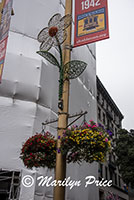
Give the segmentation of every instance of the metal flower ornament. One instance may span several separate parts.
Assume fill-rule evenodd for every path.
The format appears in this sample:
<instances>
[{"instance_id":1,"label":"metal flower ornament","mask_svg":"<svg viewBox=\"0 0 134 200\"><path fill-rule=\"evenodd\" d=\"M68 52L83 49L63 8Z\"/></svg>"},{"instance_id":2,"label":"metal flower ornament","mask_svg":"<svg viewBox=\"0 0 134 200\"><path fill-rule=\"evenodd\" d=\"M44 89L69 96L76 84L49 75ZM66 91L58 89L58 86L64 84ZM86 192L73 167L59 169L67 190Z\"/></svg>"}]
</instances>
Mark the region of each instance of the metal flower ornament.
<instances>
[{"instance_id":1,"label":"metal flower ornament","mask_svg":"<svg viewBox=\"0 0 134 200\"><path fill-rule=\"evenodd\" d=\"M50 19L48 23L48 27L46 27L39 32L37 39L41 44L40 47L40 51L37 51L37 53L43 57L49 62L54 65L58 67L59 71L59 101L60 103L58 104L60 109L62 110L63 108L63 106L61 106L63 89L63 83L65 79L66 78L70 79L74 79L81 75L81 74L85 69L87 65L85 62L78 60L73 60L69 62L64 65L63 60L62 51L62 47L61 45L63 44L67 37L67 33L66 29L70 26L72 22L72 18L70 14L66 15L63 17L58 13L57 13ZM60 60L58 61L57 59L52 53L48 52L51 48L52 47L58 47L59 52L60 56Z\"/></svg>"}]
</instances>

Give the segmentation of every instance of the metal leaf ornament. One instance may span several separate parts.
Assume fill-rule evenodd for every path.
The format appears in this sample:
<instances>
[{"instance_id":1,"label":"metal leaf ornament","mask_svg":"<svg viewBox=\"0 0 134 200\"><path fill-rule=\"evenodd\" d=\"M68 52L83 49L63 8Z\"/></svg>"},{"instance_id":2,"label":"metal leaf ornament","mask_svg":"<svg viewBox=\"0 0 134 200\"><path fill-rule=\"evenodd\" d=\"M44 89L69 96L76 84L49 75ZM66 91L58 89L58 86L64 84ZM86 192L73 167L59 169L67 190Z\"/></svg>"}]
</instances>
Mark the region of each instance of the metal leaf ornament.
<instances>
[{"instance_id":1,"label":"metal leaf ornament","mask_svg":"<svg viewBox=\"0 0 134 200\"><path fill-rule=\"evenodd\" d=\"M54 54L52 54L47 51L37 51L37 53L43 57L52 64L58 66L60 69L60 65L56 58L52 55Z\"/></svg>"},{"instance_id":2,"label":"metal leaf ornament","mask_svg":"<svg viewBox=\"0 0 134 200\"><path fill-rule=\"evenodd\" d=\"M68 78L70 79L74 79L81 75L86 68L87 67L87 63L86 63L82 61L77 60L73 60L69 62L64 65L64 73L67 74Z\"/></svg>"}]
</instances>

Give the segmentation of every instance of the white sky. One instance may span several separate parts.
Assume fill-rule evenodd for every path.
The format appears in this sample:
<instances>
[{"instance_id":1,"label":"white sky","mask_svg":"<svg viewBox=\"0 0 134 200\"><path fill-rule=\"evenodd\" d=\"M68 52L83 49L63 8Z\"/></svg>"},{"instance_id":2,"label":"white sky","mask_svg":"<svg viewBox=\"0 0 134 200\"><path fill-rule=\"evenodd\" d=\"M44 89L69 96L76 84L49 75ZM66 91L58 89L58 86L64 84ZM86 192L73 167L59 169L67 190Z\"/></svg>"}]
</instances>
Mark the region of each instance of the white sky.
<instances>
[{"instance_id":1,"label":"white sky","mask_svg":"<svg viewBox=\"0 0 134 200\"><path fill-rule=\"evenodd\" d=\"M134 129L134 0L108 0L109 16L109 26L110 38L106 40L100 41L96 43L97 67L97 74L105 87L116 104L124 116L123 125L127 130Z\"/></svg>"}]
</instances>

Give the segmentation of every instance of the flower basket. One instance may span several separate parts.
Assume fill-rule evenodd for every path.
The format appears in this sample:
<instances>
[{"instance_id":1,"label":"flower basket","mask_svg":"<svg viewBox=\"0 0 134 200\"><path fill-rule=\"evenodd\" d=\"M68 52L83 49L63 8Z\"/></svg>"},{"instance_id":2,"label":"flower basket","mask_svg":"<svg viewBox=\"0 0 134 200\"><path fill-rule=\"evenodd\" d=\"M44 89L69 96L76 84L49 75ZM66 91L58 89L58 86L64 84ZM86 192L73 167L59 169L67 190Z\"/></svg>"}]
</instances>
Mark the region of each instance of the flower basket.
<instances>
[{"instance_id":1,"label":"flower basket","mask_svg":"<svg viewBox=\"0 0 134 200\"><path fill-rule=\"evenodd\" d=\"M56 141L52 135L48 132L44 133L46 134L37 134L29 138L23 145L21 150L21 154L20 158L22 159L24 164L27 168L38 167L46 167L50 168L50 169L55 167L56 157Z\"/></svg>"},{"instance_id":2,"label":"flower basket","mask_svg":"<svg viewBox=\"0 0 134 200\"><path fill-rule=\"evenodd\" d=\"M60 149L62 154L67 156L67 161L68 163L72 162L76 162L80 163L83 161L87 161L85 162L91 163L94 161L100 162L104 162L108 151L111 149L111 144L110 137L107 131L100 125L98 125L92 121L90 121L90 124L86 123L84 123L84 125L79 127L77 126L72 126L71 129L67 129L64 133L62 138L61 139L61 149Z\"/></svg>"}]
</instances>

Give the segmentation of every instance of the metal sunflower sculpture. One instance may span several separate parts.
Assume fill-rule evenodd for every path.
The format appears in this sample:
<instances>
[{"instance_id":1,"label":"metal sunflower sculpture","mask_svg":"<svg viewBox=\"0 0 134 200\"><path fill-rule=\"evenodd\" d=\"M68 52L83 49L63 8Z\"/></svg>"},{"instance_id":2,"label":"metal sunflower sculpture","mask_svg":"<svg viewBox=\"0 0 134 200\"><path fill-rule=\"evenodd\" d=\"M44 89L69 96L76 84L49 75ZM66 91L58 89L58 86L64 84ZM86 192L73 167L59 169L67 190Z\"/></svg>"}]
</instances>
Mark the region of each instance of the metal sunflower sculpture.
<instances>
[{"instance_id":1,"label":"metal sunflower sculpture","mask_svg":"<svg viewBox=\"0 0 134 200\"><path fill-rule=\"evenodd\" d=\"M62 53L62 49L61 45L63 44L67 37L67 34L66 29L71 25L72 19L71 15L66 15L63 17L58 13L57 13L50 19L48 23L48 27L46 27L39 32L37 39L41 44L40 47L40 51L37 51L37 53L43 57L52 64L58 67L59 69L59 102L63 101L62 100L63 87L63 83L65 79L65 75L66 73L66 78L70 79L74 79L81 75L81 74L85 69L87 65L85 62L77 60L73 60L69 62L64 65L63 62ZM52 47L58 47L60 56L60 61L58 61L54 55L49 52L48 52L51 48ZM59 107L62 111L62 106L60 106Z\"/></svg>"}]
</instances>

